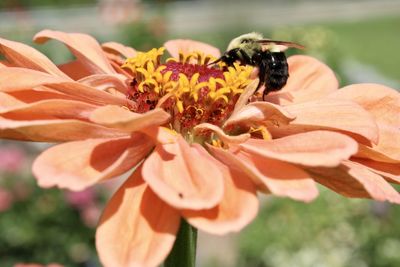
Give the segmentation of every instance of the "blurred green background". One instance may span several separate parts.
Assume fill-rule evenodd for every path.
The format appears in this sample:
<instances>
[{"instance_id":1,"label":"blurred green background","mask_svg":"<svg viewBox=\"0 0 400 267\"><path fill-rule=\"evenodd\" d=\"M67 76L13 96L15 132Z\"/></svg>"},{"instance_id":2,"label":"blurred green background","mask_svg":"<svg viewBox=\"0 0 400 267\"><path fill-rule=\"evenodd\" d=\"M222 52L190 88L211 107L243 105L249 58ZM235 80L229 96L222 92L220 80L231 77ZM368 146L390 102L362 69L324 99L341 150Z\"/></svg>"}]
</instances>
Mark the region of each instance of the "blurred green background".
<instances>
[{"instance_id":1,"label":"blurred green background","mask_svg":"<svg viewBox=\"0 0 400 267\"><path fill-rule=\"evenodd\" d=\"M90 33L100 41L118 41L142 51L162 45L166 40L174 38L190 38L209 43L223 50L231 39L243 33L254 31L260 31L267 37L301 43L308 48L303 51L292 51L288 53L306 53L319 58L334 69L342 85L363 82L378 82L399 90L400 78L399 66L400 62L400 1L392 0L377 1L365 0L308 1L294 0L272 1L231 1L199 1L79 0L73 1L27 0L2 0L0 4L0 36L7 39L22 41L29 44L34 33L44 28ZM400 208L392 205L365 200L346 199L321 187L321 196L311 204L304 204L285 199L262 197L262 207L256 220L242 232L224 237L214 237L201 233L199 242L198 261L200 267L277 267L296 266L339 267L354 266L393 267L400 266ZM96 221L106 201L115 189L115 185L103 185L77 194L56 189L44 190L37 187L29 169L32 159L45 147L26 143L0 141L0 196L0 266L8 267L20 262L32 262L44 264L55 262L68 266L99 266L94 246L94 236ZM61 63L71 58L69 51L59 44L52 42L43 46L34 45L57 63Z\"/></svg>"}]
</instances>

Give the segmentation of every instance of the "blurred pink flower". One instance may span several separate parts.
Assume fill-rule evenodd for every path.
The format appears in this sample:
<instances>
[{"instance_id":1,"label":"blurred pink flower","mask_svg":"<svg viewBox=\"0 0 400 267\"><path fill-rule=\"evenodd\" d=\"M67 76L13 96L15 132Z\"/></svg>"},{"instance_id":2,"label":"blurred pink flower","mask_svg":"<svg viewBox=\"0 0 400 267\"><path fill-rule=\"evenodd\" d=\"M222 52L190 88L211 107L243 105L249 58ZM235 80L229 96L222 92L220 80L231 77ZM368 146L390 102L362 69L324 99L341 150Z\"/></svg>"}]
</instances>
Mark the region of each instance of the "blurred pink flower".
<instances>
[{"instance_id":1,"label":"blurred pink flower","mask_svg":"<svg viewBox=\"0 0 400 267\"><path fill-rule=\"evenodd\" d=\"M96 205L91 205L86 207L82 210L81 211L80 215L83 222L86 226L91 227L95 227L97 224L99 219L102 212L102 210Z\"/></svg>"},{"instance_id":2,"label":"blurred pink flower","mask_svg":"<svg viewBox=\"0 0 400 267\"><path fill-rule=\"evenodd\" d=\"M26 162L26 155L24 151L20 148L16 146L2 146L4 147L0 147L0 172L17 172L21 170Z\"/></svg>"},{"instance_id":3,"label":"blurred pink flower","mask_svg":"<svg viewBox=\"0 0 400 267\"><path fill-rule=\"evenodd\" d=\"M95 193L93 188L88 188L84 190L77 192L70 191L66 191L65 196L67 202L72 206L76 208L85 208L85 207L93 205L94 200L95 196Z\"/></svg>"},{"instance_id":4,"label":"blurred pink flower","mask_svg":"<svg viewBox=\"0 0 400 267\"><path fill-rule=\"evenodd\" d=\"M11 206L13 202L13 197L11 193L0 187L0 212L3 212L9 209Z\"/></svg>"}]
</instances>

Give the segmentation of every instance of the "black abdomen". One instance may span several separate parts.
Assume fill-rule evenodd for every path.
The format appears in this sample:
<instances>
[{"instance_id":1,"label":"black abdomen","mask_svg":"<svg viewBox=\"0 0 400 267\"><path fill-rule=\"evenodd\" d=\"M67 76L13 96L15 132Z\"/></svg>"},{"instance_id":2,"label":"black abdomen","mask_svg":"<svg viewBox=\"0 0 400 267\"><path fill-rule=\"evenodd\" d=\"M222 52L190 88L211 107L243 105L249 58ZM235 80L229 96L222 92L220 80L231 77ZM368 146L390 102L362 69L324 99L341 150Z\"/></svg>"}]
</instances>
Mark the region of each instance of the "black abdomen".
<instances>
[{"instance_id":1,"label":"black abdomen","mask_svg":"<svg viewBox=\"0 0 400 267\"><path fill-rule=\"evenodd\" d=\"M287 60L284 52L270 52L265 54L266 60L266 74L265 81L266 87L268 91L276 91L281 89L286 83L289 76Z\"/></svg>"}]
</instances>

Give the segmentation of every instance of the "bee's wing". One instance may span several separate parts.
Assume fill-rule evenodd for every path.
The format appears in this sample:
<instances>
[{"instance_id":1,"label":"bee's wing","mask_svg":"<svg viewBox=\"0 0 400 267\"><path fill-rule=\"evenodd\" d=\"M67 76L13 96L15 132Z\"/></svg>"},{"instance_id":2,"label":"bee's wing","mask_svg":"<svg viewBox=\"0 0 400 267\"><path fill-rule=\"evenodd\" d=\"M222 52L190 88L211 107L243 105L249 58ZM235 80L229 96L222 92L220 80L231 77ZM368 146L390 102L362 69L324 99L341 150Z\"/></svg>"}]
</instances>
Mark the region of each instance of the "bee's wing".
<instances>
[{"instance_id":1,"label":"bee's wing","mask_svg":"<svg viewBox=\"0 0 400 267\"><path fill-rule=\"evenodd\" d=\"M274 48L278 48L279 51L283 51L289 48L305 49L305 47L299 44L291 42L275 40L264 39L262 40L257 40L256 42L261 44L263 47L264 48L269 50L274 47Z\"/></svg>"}]
</instances>

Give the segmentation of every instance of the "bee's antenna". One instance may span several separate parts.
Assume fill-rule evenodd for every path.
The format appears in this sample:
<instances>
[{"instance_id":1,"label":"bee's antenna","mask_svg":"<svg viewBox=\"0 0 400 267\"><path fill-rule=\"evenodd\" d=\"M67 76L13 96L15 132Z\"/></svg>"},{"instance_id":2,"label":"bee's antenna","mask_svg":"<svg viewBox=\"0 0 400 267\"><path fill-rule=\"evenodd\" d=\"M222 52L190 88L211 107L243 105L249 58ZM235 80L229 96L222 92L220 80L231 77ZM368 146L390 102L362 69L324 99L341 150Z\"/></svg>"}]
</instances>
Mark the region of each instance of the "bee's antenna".
<instances>
[{"instance_id":1,"label":"bee's antenna","mask_svg":"<svg viewBox=\"0 0 400 267\"><path fill-rule=\"evenodd\" d=\"M216 64L217 63L223 60L221 59L224 57L220 57L220 58L214 61L207 64L207 66Z\"/></svg>"}]
</instances>

